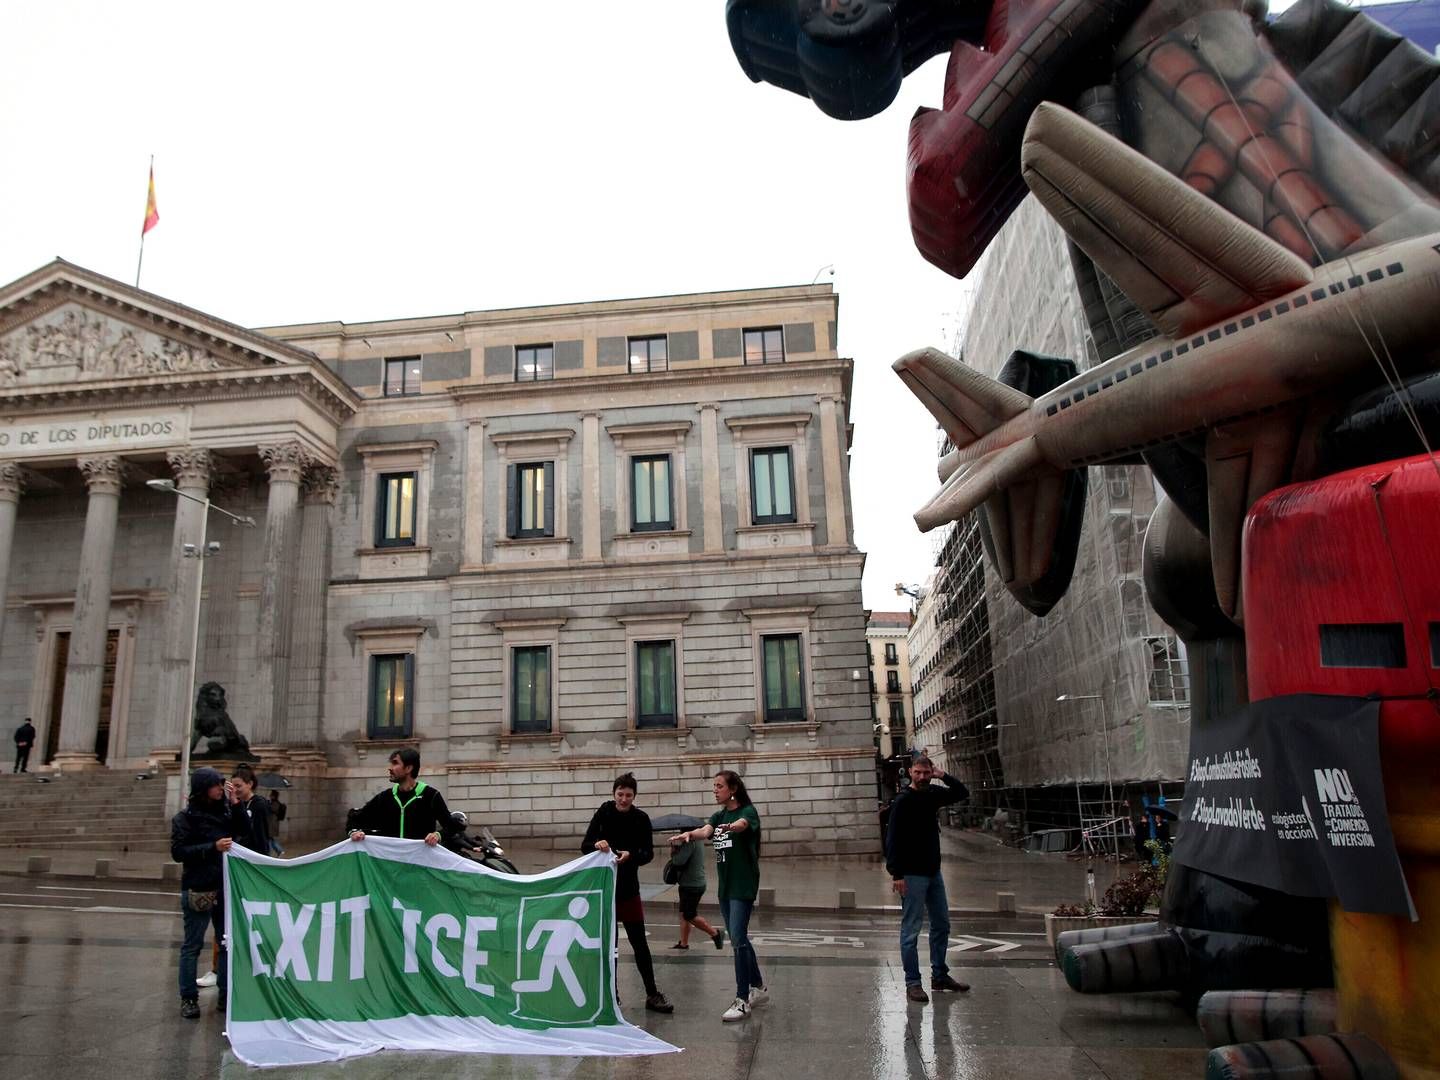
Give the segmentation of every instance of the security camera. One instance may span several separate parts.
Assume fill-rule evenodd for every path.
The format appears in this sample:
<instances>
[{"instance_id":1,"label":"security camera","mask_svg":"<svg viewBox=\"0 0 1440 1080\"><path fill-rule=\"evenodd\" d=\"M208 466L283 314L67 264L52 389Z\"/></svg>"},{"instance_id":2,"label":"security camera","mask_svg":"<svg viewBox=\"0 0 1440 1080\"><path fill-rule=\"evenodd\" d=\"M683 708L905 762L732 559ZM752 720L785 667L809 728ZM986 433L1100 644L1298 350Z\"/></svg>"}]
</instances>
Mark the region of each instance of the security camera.
<instances>
[{"instance_id":1,"label":"security camera","mask_svg":"<svg viewBox=\"0 0 1440 1080\"><path fill-rule=\"evenodd\" d=\"M221 551L221 542L212 540L206 543L206 554L211 556L216 555Z\"/></svg>"},{"instance_id":2,"label":"security camera","mask_svg":"<svg viewBox=\"0 0 1440 1080\"><path fill-rule=\"evenodd\" d=\"M182 552L185 557L195 557L197 550L196 545L192 543L182 543Z\"/></svg>"}]
</instances>

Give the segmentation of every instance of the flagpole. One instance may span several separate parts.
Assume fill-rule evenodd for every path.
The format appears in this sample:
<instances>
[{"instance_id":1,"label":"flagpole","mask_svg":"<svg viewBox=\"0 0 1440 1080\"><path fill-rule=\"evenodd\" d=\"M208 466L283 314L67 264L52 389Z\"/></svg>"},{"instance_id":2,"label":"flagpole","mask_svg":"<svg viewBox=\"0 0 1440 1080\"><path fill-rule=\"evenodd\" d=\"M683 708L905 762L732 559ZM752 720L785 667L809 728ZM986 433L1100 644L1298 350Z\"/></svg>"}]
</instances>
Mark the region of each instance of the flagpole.
<instances>
[{"instance_id":1,"label":"flagpole","mask_svg":"<svg viewBox=\"0 0 1440 1080\"><path fill-rule=\"evenodd\" d=\"M143 265L143 255L145 236L148 229L142 225L142 230L137 267L135 286L139 289L141 274L141 269ZM153 186L153 165L154 157L152 153L150 160L149 175L150 179L149 183ZM149 186L147 186L147 214L148 212L148 198Z\"/></svg>"}]
</instances>

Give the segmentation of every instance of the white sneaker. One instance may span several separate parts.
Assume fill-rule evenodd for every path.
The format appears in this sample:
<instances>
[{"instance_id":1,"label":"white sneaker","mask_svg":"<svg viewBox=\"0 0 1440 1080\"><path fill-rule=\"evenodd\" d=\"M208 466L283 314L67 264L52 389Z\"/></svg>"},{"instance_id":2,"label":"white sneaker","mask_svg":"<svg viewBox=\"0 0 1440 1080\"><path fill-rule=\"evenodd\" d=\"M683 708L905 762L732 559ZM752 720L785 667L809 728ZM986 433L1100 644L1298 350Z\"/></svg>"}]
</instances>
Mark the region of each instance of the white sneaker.
<instances>
[{"instance_id":1,"label":"white sneaker","mask_svg":"<svg viewBox=\"0 0 1440 1080\"><path fill-rule=\"evenodd\" d=\"M749 992L748 1003L751 1008L767 1003L770 999L770 994L767 987L759 986L761 987L752 987Z\"/></svg>"},{"instance_id":2,"label":"white sneaker","mask_svg":"<svg viewBox=\"0 0 1440 1080\"><path fill-rule=\"evenodd\" d=\"M209 988L217 986L218 976L214 970L197 979L197 986L203 988Z\"/></svg>"},{"instance_id":3,"label":"white sneaker","mask_svg":"<svg viewBox=\"0 0 1440 1080\"><path fill-rule=\"evenodd\" d=\"M751 1013L751 1006L745 999L737 997L722 1016L722 1021L727 1023L740 1021L746 1019Z\"/></svg>"}]
</instances>

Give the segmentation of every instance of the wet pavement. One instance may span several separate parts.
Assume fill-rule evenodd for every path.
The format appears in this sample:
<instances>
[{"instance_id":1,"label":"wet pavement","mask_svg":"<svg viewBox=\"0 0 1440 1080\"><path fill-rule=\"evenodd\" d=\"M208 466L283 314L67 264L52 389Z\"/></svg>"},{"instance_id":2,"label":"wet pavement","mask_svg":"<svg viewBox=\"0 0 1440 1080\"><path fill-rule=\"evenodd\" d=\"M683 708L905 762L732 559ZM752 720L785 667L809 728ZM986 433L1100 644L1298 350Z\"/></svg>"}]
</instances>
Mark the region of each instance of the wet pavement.
<instances>
[{"instance_id":1,"label":"wet pavement","mask_svg":"<svg viewBox=\"0 0 1440 1080\"><path fill-rule=\"evenodd\" d=\"M1077 898L1085 867L1054 856L1029 856L996 847L988 837L946 835L947 875L953 908L975 912L956 918L950 951L952 970L973 988L965 995L935 995L928 1006L906 1002L887 878L879 864L790 862L769 868L779 907L758 915L751 927L773 999L742 1024L720 1023L733 991L730 951L717 952L698 934L688 952L671 951L678 923L669 895L656 881L647 885L650 940L660 985L677 1007L671 1017L644 1013L639 978L622 944L619 986L631 1020L686 1051L680 1054L618 1059L388 1053L338 1064L265 1071L275 1078L382 1077L610 1078L636 1080L720 1075L738 1078L992 1078L1030 1076L1157 1080L1203 1076L1205 1051L1195 1024L1169 994L1085 997L1068 990L1045 945L1042 918L1026 913L1055 900ZM180 1020L175 985L180 925L176 889L141 876L152 868L131 862L110 879L35 875L0 862L0 984L0 1075L12 1080L235 1077L256 1074L229 1055L213 990L202 991L203 1016L197 1023ZM1019 917L995 916L995 891L1016 891ZM842 886L856 891L857 911L839 914L834 897ZM549 853L520 858L522 869L539 868Z\"/></svg>"}]
</instances>

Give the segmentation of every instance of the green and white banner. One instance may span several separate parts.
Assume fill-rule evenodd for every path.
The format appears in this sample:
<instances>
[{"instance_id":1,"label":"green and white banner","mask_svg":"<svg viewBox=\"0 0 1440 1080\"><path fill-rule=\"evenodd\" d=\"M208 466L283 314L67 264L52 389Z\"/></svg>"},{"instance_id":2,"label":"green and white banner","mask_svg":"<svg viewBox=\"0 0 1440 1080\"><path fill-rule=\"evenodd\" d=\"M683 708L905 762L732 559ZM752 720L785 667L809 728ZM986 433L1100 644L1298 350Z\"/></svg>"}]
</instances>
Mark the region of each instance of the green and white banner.
<instances>
[{"instance_id":1,"label":"green and white banner","mask_svg":"<svg viewBox=\"0 0 1440 1080\"><path fill-rule=\"evenodd\" d=\"M265 1067L336 1060L386 1049L552 1055L642 1055L678 1050L623 1020L615 996L614 859L594 853L539 875L503 875L419 841L371 837L285 861L234 847L225 861L225 921L230 960L227 1034L237 1057L248 1065Z\"/></svg>"}]
</instances>

